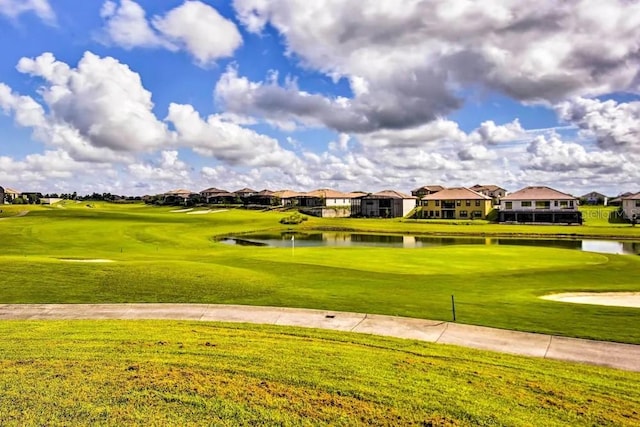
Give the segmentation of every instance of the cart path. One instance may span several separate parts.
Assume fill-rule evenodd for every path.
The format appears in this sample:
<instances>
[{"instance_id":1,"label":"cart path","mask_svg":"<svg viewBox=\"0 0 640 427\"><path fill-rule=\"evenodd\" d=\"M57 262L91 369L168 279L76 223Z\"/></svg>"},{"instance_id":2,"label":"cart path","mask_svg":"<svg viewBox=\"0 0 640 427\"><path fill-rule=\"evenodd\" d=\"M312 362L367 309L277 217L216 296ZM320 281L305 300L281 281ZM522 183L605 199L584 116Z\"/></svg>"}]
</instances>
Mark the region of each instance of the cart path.
<instances>
[{"instance_id":1,"label":"cart path","mask_svg":"<svg viewBox=\"0 0 640 427\"><path fill-rule=\"evenodd\" d=\"M640 345L589 340L507 330L448 322L380 315L307 309L213 304L170 304L137 303L133 304L0 304L0 320L57 320L96 319L131 320L154 319L235 322L316 328L369 334L419 340L428 342L454 345L513 354L605 366L621 369L640 372Z\"/></svg>"}]
</instances>

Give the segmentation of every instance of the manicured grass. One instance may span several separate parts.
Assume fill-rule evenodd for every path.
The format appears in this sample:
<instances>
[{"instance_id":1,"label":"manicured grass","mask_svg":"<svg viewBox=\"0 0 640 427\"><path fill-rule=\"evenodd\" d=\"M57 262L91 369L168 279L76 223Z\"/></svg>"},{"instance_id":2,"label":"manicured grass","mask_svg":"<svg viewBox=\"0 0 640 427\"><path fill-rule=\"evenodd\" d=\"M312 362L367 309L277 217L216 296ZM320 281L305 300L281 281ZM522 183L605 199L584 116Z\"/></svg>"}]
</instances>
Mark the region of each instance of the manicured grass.
<instances>
[{"instance_id":1,"label":"manicured grass","mask_svg":"<svg viewBox=\"0 0 640 427\"><path fill-rule=\"evenodd\" d=\"M640 374L590 366L499 354L448 346L355 334L303 329L165 321L0 321L0 418L3 426L42 425L459 425L463 426L504 425L522 426L587 425L636 425L640 424Z\"/></svg>"},{"instance_id":2,"label":"manicured grass","mask_svg":"<svg viewBox=\"0 0 640 427\"><path fill-rule=\"evenodd\" d=\"M455 246L413 249L371 248L296 248L295 253L288 249L229 246L215 241L212 236L263 230L283 230L278 220L289 213L234 210L202 215L169 212L174 208L160 208L137 205L86 204L68 203L61 207L35 208L25 217L0 221L3 244L0 256L0 303L182 302L288 306L397 315L444 320L451 320L451 295L455 295L458 322L520 330L634 343L640 343L640 329L629 327L637 318L639 309L570 304L538 299L547 293L579 291L639 291L640 257L605 255L559 249L510 246ZM428 225L382 220L334 220L309 219L304 227L332 227L336 224L367 224L376 224L383 231L401 231L403 227L432 227ZM65 263L58 258L107 258L116 262L101 264ZM470 227L503 227L499 225L457 226L436 224L437 229L465 230ZM546 227L532 227L535 233ZM636 234L640 230L622 227Z\"/></svg>"}]
</instances>

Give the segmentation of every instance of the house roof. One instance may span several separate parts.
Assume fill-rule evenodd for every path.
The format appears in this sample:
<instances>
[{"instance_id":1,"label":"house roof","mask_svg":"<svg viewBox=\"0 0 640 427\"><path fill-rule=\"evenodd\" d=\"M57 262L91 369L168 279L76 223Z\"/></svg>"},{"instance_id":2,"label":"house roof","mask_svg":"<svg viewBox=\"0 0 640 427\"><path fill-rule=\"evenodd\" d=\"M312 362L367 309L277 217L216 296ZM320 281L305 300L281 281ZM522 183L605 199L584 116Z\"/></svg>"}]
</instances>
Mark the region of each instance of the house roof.
<instances>
[{"instance_id":1,"label":"house roof","mask_svg":"<svg viewBox=\"0 0 640 427\"><path fill-rule=\"evenodd\" d=\"M418 199L414 196L408 195L394 190L384 190L379 192L367 195L362 198L369 199Z\"/></svg>"},{"instance_id":2,"label":"house roof","mask_svg":"<svg viewBox=\"0 0 640 427\"><path fill-rule=\"evenodd\" d=\"M587 198L592 196L604 198L606 197L608 197L603 194L595 191L593 191L580 196L580 198Z\"/></svg>"},{"instance_id":3,"label":"house roof","mask_svg":"<svg viewBox=\"0 0 640 427\"><path fill-rule=\"evenodd\" d=\"M424 185L426 186L422 186L411 191L413 192L417 192L420 190L434 191L435 192L443 190L446 187L444 187L440 185Z\"/></svg>"},{"instance_id":4,"label":"house roof","mask_svg":"<svg viewBox=\"0 0 640 427\"><path fill-rule=\"evenodd\" d=\"M475 191L479 191L483 190L492 191L502 190L506 191L505 189L496 185L483 185L477 184L472 187L469 188Z\"/></svg>"},{"instance_id":5,"label":"house roof","mask_svg":"<svg viewBox=\"0 0 640 427\"><path fill-rule=\"evenodd\" d=\"M20 192L16 190L11 188L5 187L4 189L4 193L7 194L21 194Z\"/></svg>"},{"instance_id":6,"label":"house roof","mask_svg":"<svg viewBox=\"0 0 640 427\"><path fill-rule=\"evenodd\" d=\"M330 189L319 189L304 193L299 196L305 197L309 197L329 199L342 198L353 198L358 196L351 193L345 193Z\"/></svg>"},{"instance_id":7,"label":"house roof","mask_svg":"<svg viewBox=\"0 0 640 427\"><path fill-rule=\"evenodd\" d=\"M300 196L302 193L297 192L290 190L286 189L284 190L279 190L274 192L273 195L280 198L281 199L287 199Z\"/></svg>"},{"instance_id":8,"label":"house roof","mask_svg":"<svg viewBox=\"0 0 640 427\"><path fill-rule=\"evenodd\" d=\"M462 187L456 187L444 189L436 193L424 196L421 200L491 200L491 198L468 188Z\"/></svg>"},{"instance_id":9,"label":"house roof","mask_svg":"<svg viewBox=\"0 0 640 427\"><path fill-rule=\"evenodd\" d=\"M175 189L177 190L172 190L165 193L163 194L168 195L188 195L193 193L189 190L183 189Z\"/></svg>"},{"instance_id":10,"label":"house roof","mask_svg":"<svg viewBox=\"0 0 640 427\"><path fill-rule=\"evenodd\" d=\"M503 201L518 200L576 200L577 198L573 196L545 186L530 186L517 191L502 198Z\"/></svg>"},{"instance_id":11,"label":"house roof","mask_svg":"<svg viewBox=\"0 0 640 427\"><path fill-rule=\"evenodd\" d=\"M257 191L250 188L244 188L239 190L238 190L233 193L239 194L248 193L256 193Z\"/></svg>"},{"instance_id":12,"label":"house roof","mask_svg":"<svg viewBox=\"0 0 640 427\"><path fill-rule=\"evenodd\" d=\"M201 191L200 193L228 193L228 191L226 190L213 187L206 189Z\"/></svg>"},{"instance_id":13,"label":"house roof","mask_svg":"<svg viewBox=\"0 0 640 427\"><path fill-rule=\"evenodd\" d=\"M253 196L264 197L270 197L275 196L275 194L274 192L267 189L263 189L263 190L254 194Z\"/></svg>"},{"instance_id":14,"label":"house roof","mask_svg":"<svg viewBox=\"0 0 640 427\"><path fill-rule=\"evenodd\" d=\"M621 199L624 200L640 200L640 192L633 194L631 194L626 196L622 196Z\"/></svg>"}]
</instances>

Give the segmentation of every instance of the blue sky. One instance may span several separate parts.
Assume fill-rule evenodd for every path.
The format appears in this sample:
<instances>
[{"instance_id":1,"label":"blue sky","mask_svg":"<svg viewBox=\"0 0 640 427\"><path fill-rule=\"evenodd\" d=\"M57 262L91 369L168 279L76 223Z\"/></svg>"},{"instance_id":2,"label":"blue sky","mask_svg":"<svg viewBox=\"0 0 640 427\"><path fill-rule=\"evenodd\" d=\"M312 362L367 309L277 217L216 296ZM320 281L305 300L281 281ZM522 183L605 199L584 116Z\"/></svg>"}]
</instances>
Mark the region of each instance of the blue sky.
<instances>
[{"instance_id":1,"label":"blue sky","mask_svg":"<svg viewBox=\"0 0 640 427\"><path fill-rule=\"evenodd\" d=\"M315 3L302 0L151 1L0 0L0 185L26 191L59 192L108 192L131 195L152 194L180 187L197 191L213 186L233 191L242 187L303 190L322 188L408 191L422 185L470 186L477 183L501 185L512 192L526 185L547 185L579 195L593 189L613 195L626 191L640 191L640 125L640 5L637 1L580 1L531 5L513 0L470 2L463 0L405 0L397 2L342 0Z\"/></svg>"}]
</instances>

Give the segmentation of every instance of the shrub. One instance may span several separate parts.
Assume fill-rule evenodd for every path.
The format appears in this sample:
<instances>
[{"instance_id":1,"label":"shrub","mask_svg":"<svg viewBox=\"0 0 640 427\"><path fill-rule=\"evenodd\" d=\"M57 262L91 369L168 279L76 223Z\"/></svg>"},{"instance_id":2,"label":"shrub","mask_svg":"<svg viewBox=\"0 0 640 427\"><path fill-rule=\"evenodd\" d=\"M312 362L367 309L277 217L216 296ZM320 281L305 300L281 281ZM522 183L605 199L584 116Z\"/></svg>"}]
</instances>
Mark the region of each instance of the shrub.
<instances>
[{"instance_id":1,"label":"shrub","mask_svg":"<svg viewBox=\"0 0 640 427\"><path fill-rule=\"evenodd\" d=\"M308 219L307 217L302 215L298 212L296 212L291 215L287 217L282 218L280 221L281 224L294 225L295 225L299 224Z\"/></svg>"}]
</instances>

